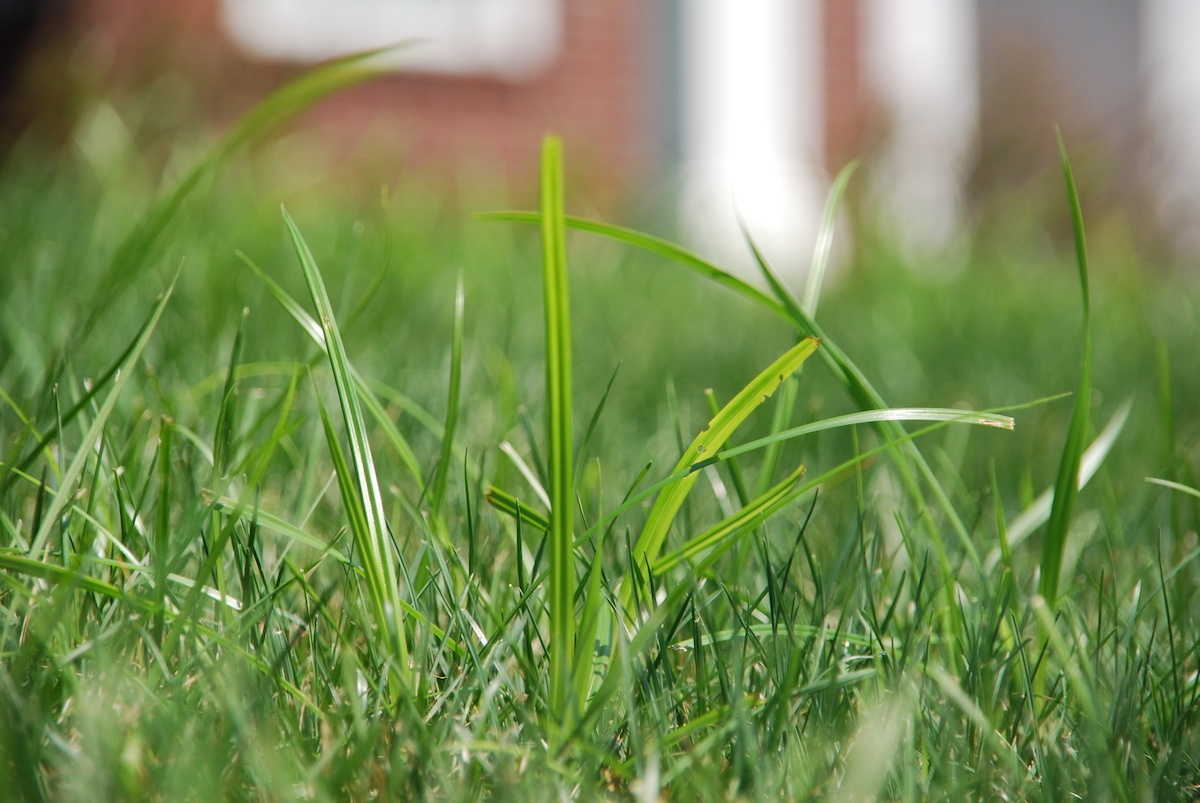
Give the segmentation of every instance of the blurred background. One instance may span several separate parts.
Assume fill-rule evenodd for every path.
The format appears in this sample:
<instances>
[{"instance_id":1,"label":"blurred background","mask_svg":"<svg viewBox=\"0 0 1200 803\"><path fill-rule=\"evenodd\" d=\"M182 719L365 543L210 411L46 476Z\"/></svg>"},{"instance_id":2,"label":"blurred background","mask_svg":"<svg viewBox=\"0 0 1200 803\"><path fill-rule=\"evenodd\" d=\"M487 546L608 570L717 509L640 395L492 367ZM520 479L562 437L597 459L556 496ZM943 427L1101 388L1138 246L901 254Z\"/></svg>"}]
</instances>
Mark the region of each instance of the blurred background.
<instances>
[{"instance_id":1,"label":"blurred background","mask_svg":"<svg viewBox=\"0 0 1200 803\"><path fill-rule=\"evenodd\" d=\"M159 292L178 274L177 294L150 350L146 404L187 422L211 409L246 308L246 362L314 358L315 351L235 251L244 252L299 299L307 296L278 212L284 202L314 248L359 370L443 414L456 278L467 288L464 441L480 454L506 439L526 444L543 389L539 250L534 230L471 218L472 211L536 206L540 139L551 131L565 139L569 210L680 240L719 263L753 275L739 217L781 273L800 286L832 176L859 159L839 228L835 277L821 297L820 322L894 406L1003 407L1072 391L1077 385L1082 351L1079 279L1054 126L1069 149L1090 238L1097 431L1132 400L1112 487L1143 491L1145 475L1194 483L1200 459L1200 376L1193 359L1200 325L1196 221L1200 196L1200 6L1192 0L654 0L173 0L0 0L0 386L53 422L57 388L112 362ZM686 434L707 421L705 388L726 400L795 340L795 331L747 300L634 249L586 234L570 240L578 409L608 401L610 411L595 447L632 473L645 458L673 463ZM146 254L124 255L123 244L243 113L322 59L398 42L383 76L333 95L203 179ZM1071 403L1065 399L1020 412L1017 433L950 434L934 448L969 508L993 515L981 496L995 460L1005 500L1028 503L1056 472ZM831 373L807 369L797 416L809 421L855 408ZM805 443L799 460L828 466L855 447L837 432ZM437 442L413 424L415 442L436 457ZM0 425L24 438L24 426L10 414ZM125 260L142 272L121 278Z\"/></svg>"},{"instance_id":2,"label":"blurred background","mask_svg":"<svg viewBox=\"0 0 1200 803\"><path fill-rule=\"evenodd\" d=\"M97 114L114 113L143 152L202 128L218 129L307 65L350 52L412 40L390 58L395 73L322 102L301 125L315 158L384 183L412 174L475 193L486 187L522 199L535 181L538 140L549 130L564 135L579 202L603 214L654 216L685 240L722 261L747 267L735 216L740 216L783 272L794 276L804 270L830 177L853 158L867 163L853 202L919 261L946 261L964 224L978 228L1014 205L1060 217L1054 125L1073 152L1093 221L1111 213L1130 221L1140 249L1176 257L1200 247L1190 220L1200 205L1200 55L1194 44L1200 12L1189 0L804 0L662 0L652 3L623 0L188 0L158 4L129 0L0 0L0 138L5 152L34 139L46 147L72 148ZM1046 184L1056 191L1043 209L1038 201Z\"/></svg>"}]
</instances>

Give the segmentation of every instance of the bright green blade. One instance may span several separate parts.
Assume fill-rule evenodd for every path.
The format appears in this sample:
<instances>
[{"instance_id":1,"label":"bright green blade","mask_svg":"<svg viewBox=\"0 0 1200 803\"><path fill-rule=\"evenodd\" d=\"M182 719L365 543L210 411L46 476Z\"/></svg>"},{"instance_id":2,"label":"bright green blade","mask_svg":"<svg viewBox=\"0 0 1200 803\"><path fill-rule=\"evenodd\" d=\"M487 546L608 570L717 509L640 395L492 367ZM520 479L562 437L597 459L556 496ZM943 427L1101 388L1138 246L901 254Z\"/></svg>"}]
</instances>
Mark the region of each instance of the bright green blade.
<instances>
[{"instance_id":1,"label":"bright green blade","mask_svg":"<svg viewBox=\"0 0 1200 803\"><path fill-rule=\"evenodd\" d=\"M1200 498L1200 490L1178 482L1160 478L1146 477L1146 482L1158 485L1195 497Z\"/></svg>"},{"instance_id":2,"label":"bright green blade","mask_svg":"<svg viewBox=\"0 0 1200 803\"><path fill-rule=\"evenodd\" d=\"M541 169L541 227L545 320L546 441L548 453L549 495L551 501L549 540L550 567L549 582L550 640L550 702L552 712L564 730L568 730L576 714L572 686L575 627L574 599L576 583L573 542L574 489L572 431L571 340L565 240L562 154L562 143L557 137L547 137L543 142Z\"/></svg>"},{"instance_id":3,"label":"bright green blade","mask_svg":"<svg viewBox=\"0 0 1200 803\"><path fill-rule=\"evenodd\" d=\"M816 317L819 300L832 249L838 214L847 187L858 166L857 161L852 161L839 172L829 191L806 283L805 293L801 301L801 307L810 318Z\"/></svg>"},{"instance_id":4,"label":"bright green blade","mask_svg":"<svg viewBox=\"0 0 1200 803\"><path fill-rule=\"evenodd\" d=\"M626 228L592 220L569 217L565 222L572 228L601 235L667 258L761 305L790 323L803 336L813 336L822 342L821 358L861 409L877 409L889 406L858 367L787 292L780 301L765 294L697 255L667 241ZM925 505L918 477L928 485L940 510L953 530L972 564L981 568L981 562L967 529L923 455L895 422L883 421L876 425L883 437L900 445L895 464L908 494L919 505ZM921 519L926 531L938 554L941 567L948 577L952 572L944 542L932 516L925 515ZM480 215L482 219L535 223L541 218L536 212L499 212Z\"/></svg>"},{"instance_id":5,"label":"bright green blade","mask_svg":"<svg viewBox=\"0 0 1200 803\"><path fill-rule=\"evenodd\" d=\"M324 541L277 516L227 496L220 496L215 499L215 510L236 517L241 517L251 511L257 526L303 545L319 551L343 563L350 563L349 558L343 553ZM210 497L205 495L206 500Z\"/></svg>"},{"instance_id":6,"label":"bright green blade","mask_svg":"<svg viewBox=\"0 0 1200 803\"><path fill-rule=\"evenodd\" d=\"M422 471L413 451L374 392L351 364L350 370L360 400L383 431L405 467L423 490L425 486ZM329 350L321 325L273 279L259 266L241 251L235 252L266 286L275 299L297 322L322 351L328 356ZM423 414L417 417L429 426L430 422ZM433 434L444 437L444 432L440 429ZM412 411L415 405L406 403L406 408Z\"/></svg>"},{"instance_id":7,"label":"bright green blade","mask_svg":"<svg viewBox=\"0 0 1200 803\"><path fill-rule=\"evenodd\" d=\"M779 314L786 316L782 307L769 296L740 279L735 277L694 253L666 240L631 229L573 216L565 216L563 220L566 226L576 230L607 236L661 256L684 265L696 272ZM476 217L483 220L530 223L536 224L540 222L540 214L535 212L504 211L500 212L477 213Z\"/></svg>"},{"instance_id":8,"label":"bright green blade","mask_svg":"<svg viewBox=\"0 0 1200 803\"><path fill-rule=\"evenodd\" d=\"M1106 459L1125 425L1132 409L1132 401L1125 401L1109 421L1109 422L1082 454L1076 484L1077 489L1082 489L1089 483ZM1049 487L1007 525L1007 536L1010 547L1014 547L1026 540L1034 531L1049 519L1055 490ZM999 549L990 551L984 564L985 570L990 572L1001 558Z\"/></svg>"},{"instance_id":9,"label":"bright green blade","mask_svg":"<svg viewBox=\"0 0 1200 803\"><path fill-rule=\"evenodd\" d=\"M551 524L548 519L529 506L520 502L515 496L493 486L489 486L486 495L486 499L492 507L514 518L518 518L524 526L530 526L542 532L549 532Z\"/></svg>"}]
</instances>

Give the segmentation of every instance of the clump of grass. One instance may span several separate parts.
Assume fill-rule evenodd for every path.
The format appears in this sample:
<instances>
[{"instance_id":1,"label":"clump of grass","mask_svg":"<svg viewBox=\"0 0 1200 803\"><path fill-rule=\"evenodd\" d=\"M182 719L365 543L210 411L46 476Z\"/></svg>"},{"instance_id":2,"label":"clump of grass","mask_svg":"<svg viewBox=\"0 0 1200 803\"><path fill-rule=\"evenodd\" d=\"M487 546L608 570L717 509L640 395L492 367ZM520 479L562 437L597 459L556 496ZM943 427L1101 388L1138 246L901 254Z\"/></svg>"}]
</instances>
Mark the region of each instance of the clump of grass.
<instances>
[{"instance_id":1,"label":"clump of grass","mask_svg":"<svg viewBox=\"0 0 1200 803\"><path fill-rule=\"evenodd\" d=\"M161 281L158 300L99 291L93 338L52 327L51 286L15 267L61 236L13 171L0 175L0 213L18 198L29 230L0 232L11 291L0 348L0 771L16 799L774 798L1187 798L1200 783L1193 412L1169 404L1191 388L1159 350L1185 359L1195 328L1169 329L1170 345L1153 344L1151 395L1180 439L1168 461L1144 471L1145 443L1165 453L1138 411L1137 374L1084 350L1084 379L1065 415L1058 384L969 406L1006 408L975 412L928 388L928 398L899 407L885 405L871 350L894 353L890 312L926 303L902 276L799 299L762 263L765 292L658 236L565 215L561 142L543 143L541 210L489 216L538 223L542 268L516 227L470 222L448 238L405 231L397 218L375 222L381 243L405 236L429 250L380 272L375 257L398 249L364 245L361 268L345 263L338 232L353 220L331 207L214 244L208 215L246 215L219 202L192 209L190 178L150 209L137 282ZM637 315L636 336L661 347L617 373L597 323L619 308L643 309L634 283L674 262L722 295L653 300L655 315ZM1071 190L1086 343L1106 350L1104 322L1120 311L1088 284L1081 211ZM569 267L594 259L589 233L627 250L620 281L604 283ZM443 250L478 236L458 283L415 275ZM734 319L766 344L728 353L710 348ZM829 239L850 170L836 181L814 265L827 260ZM690 388L696 365L715 389L662 400L663 376ZM984 362L1023 341L1006 335L998 348L980 338L955 346ZM194 336L210 311L228 307L226 325L209 339ZM199 251L176 282L174 253ZM127 323L115 311L142 303L142 320ZM76 260L43 261L61 278ZM428 282L431 294L414 303L405 295Z\"/></svg>"}]
</instances>

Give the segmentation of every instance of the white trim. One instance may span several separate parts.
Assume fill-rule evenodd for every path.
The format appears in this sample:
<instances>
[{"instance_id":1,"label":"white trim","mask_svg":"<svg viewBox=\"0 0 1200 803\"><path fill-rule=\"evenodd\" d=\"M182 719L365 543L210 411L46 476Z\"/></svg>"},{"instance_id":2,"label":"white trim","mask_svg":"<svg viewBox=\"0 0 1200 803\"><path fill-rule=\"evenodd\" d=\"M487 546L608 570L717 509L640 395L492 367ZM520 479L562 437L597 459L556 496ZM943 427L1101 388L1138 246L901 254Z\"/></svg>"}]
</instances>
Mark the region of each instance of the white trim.
<instances>
[{"instance_id":1,"label":"white trim","mask_svg":"<svg viewBox=\"0 0 1200 803\"><path fill-rule=\"evenodd\" d=\"M776 269L794 281L806 271L820 217L824 191L822 161L823 119L821 83L823 50L819 3L793 0L683 0L683 180L680 216L684 236L699 250L723 264L751 277L758 276L738 224L739 216Z\"/></svg>"},{"instance_id":2,"label":"white trim","mask_svg":"<svg viewBox=\"0 0 1200 803\"><path fill-rule=\"evenodd\" d=\"M258 58L302 62L314 62L412 40L413 46L399 49L387 59L398 69L465 75L490 75L510 80L525 79L546 68L559 52L562 37L561 0L222 0L222 15L225 28L240 47Z\"/></svg>"},{"instance_id":3,"label":"white trim","mask_svg":"<svg viewBox=\"0 0 1200 803\"><path fill-rule=\"evenodd\" d=\"M884 117L888 137L868 178L880 213L906 246L919 251L939 250L954 241L962 222L961 195L976 143L979 109L978 31L975 3L970 0L868 0L863 7L863 55L868 86Z\"/></svg>"}]
</instances>

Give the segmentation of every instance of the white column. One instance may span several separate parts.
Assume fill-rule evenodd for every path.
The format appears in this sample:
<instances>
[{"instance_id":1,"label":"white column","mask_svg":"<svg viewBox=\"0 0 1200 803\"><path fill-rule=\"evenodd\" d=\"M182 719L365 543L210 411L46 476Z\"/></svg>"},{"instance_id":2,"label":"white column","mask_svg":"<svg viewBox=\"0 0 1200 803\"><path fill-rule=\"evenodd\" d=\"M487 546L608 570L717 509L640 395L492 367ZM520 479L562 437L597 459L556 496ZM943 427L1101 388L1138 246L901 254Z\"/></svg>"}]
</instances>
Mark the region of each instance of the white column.
<instances>
[{"instance_id":1,"label":"white column","mask_svg":"<svg viewBox=\"0 0 1200 803\"><path fill-rule=\"evenodd\" d=\"M922 253L942 248L952 241L961 222L961 196L977 136L979 97L978 36L974 0L865 0L863 7L863 56L869 95L882 115L887 136L866 178L882 222L912 250Z\"/></svg>"},{"instance_id":2,"label":"white column","mask_svg":"<svg viewBox=\"0 0 1200 803\"><path fill-rule=\"evenodd\" d=\"M1200 250L1200 235L1194 224L1178 225L1200 214L1200 44L1200 4L1192 0L1143 0L1142 10L1140 52L1141 74L1144 88L1146 121L1149 125L1150 146L1147 156L1150 188L1169 224L1173 224L1181 245L1193 251Z\"/></svg>"},{"instance_id":3,"label":"white column","mask_svg":"<svg viewBox=\"0 0 1200 803\"><path fill-rule=\"evenodd\" d=\"M820 0L684 0L683 14L683 176L680 215L684 238L701 253L744 275L758 275L737 225L738 213L774 267L793 282L807 269L823 203L821 62L822 58Z\"/></svg>"}]
</instances>

